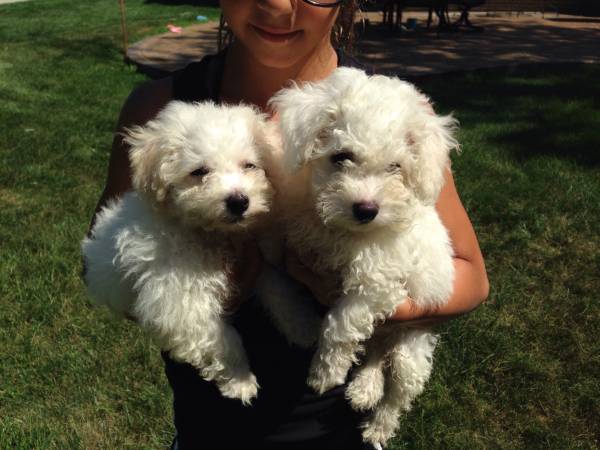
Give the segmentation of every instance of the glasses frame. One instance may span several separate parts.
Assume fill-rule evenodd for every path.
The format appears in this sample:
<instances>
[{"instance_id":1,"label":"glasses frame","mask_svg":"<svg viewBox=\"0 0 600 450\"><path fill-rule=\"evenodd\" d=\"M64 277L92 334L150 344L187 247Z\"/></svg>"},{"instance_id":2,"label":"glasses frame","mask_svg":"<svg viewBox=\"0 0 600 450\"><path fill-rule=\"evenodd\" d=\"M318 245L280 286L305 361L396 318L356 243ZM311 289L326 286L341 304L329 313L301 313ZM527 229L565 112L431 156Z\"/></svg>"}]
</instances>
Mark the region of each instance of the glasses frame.
<instances>
[{"instance_id":1,"label":"glasses frame","mask_svg":"<svg viewBox=\"0 0 600 450\"><path fill-rule=\"evenodd\" d=\"M331 3L323 3L313 0L303 0L304 2L308 4L316 7L327 8L332 8L337 6L341 4L345 0L338 0Z\"/></svg>"}]
</instances>

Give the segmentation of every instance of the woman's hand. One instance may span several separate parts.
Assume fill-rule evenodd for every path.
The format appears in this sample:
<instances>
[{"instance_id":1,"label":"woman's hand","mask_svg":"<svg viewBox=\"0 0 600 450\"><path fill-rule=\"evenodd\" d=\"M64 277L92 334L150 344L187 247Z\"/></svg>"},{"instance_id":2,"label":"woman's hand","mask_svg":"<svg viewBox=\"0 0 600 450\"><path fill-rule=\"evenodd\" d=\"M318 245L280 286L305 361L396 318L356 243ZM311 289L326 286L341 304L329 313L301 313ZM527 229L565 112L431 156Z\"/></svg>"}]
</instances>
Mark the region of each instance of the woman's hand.
<instances>
[{"instance_id":1,"label":"woman's hand","mask_svg":"<svg viewBox=\"0 0 600 450\"><path fill-rule=\"evenodd\" d=\"M439 316L440 312L440 308L432 308L428 309L418 306L412 298L407 297L406 300L399 305L391 316L387 318L383 325L385 327L398 325L413 328L423 328L430 327L437 324L445 322L456 315L443 316L445 317Z\"/></svg>"},{"instance_id":2,"label":"woman's hand","mask_svg":"<svg viewBox=\"0 0 600 450\"><path fill-rule=\"evenodd\" d=\"M285 266L287 271L290 276L307 287L316 299L322 304L329 307L333 305L340 294L341 288L341 277L335 272L323 272L318 273L313 270L314 264L314 258L303 254L303 260L294 250L286 249L285 258Z\"/></svg>"},{"instance_id":3,"label":"woman's hand","mask_svg":"<svg viewBox=\"0 0 600 450\"><path fill-rule=\"evenodd\" d=\"M234 287L232 295L224 307L226 313L231 314L238 310L241 304L250 298L254 290L257 278L262 269L263 263L263 257L255 240L251 239L247 239L242 242L232 241L234 251L237 256L229 271L229 279Z\"/></svg>"}]
</instances>

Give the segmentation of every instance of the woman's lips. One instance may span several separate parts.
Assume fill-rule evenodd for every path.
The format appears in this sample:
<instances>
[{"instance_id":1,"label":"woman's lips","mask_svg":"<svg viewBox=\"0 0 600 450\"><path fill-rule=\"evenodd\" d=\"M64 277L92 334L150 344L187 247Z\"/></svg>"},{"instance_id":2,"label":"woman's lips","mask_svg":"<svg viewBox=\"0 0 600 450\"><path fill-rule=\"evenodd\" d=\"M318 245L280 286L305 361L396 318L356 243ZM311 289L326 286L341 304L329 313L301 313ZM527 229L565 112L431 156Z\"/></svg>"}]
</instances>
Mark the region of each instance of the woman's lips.
<instances>
[{"instance_id":1,"label":"woman's lips","mask_svg":"<svg viewBox=\"0 0 600 450\"><path fill-rule=\"evenodd\" d=\"M270 41L275 42L284 42L289 40L297 36L303 32L301 30L291 31L292 32L282 29L277 29L266 27L259 27L252 24L252 28L263 38Z\"/></svg>"}]
</instances>

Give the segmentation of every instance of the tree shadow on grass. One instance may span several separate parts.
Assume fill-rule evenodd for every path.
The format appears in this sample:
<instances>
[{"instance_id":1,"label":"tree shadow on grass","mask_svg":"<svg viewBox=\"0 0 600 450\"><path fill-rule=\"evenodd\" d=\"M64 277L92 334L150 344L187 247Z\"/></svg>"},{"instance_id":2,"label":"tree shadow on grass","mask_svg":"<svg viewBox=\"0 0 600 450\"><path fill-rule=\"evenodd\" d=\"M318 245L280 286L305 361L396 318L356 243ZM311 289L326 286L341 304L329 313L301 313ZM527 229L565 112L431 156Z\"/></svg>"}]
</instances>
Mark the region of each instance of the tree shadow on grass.
<instances>
[{"instance_id":1,"label":"tree shadow on grass","mask_svg":"<svg viewBox=\"0 0 600 450\"><path fill-rule=\"evenodd\" d=\"M53 39L52 47L60 50L60 56L55 57L55 62L66 59L73 59L90 58L99 62L107 63L123 57L122 48L118 47L118 42L107 37L99 37L95 37L76 39Z\"/></svg>"},{"instance_id":2,"label":"tree shadow on grass","mask_svg":"<svg viewBox=\"0 0 600 450\"><path fill-rule=\"evenodd\" d=\"M363 29L357 27L357 36L356 49L361 61L367 64L375 65L380 72L397 74L401 76L416 74L424 75L443 72L471 70L483 67L498 67L513 63L549 63L578 61L593 62L600 62L597 49L600 36L600 29L595 22L583 23L579 21L567 20L550 25L545 21L534 18L524 22L505 18L477 17L472 20L477 25L484 25L486 30L482 33L470 33L461 31L453 33L436 33L436 26L428 30L422 25L413 31L396 31L378 21L369 24Z\"/></svg>"},{"instance_id":3,"label":"tree shadow on grass","mask_svg":"<svg viewBox=\"0 0 600 450\"><path fill-rule=\"evenodd\" d=\"M551 156L569 159L580 165L590 167L600 167L600 142L597 136L593 136L581 125L566 124L559 126L554 123L544 124L543 120L532 124L528 129L518 132L507 133L496 137L496 141L511 149L512 154L517 161L522 161L541 156Z\"/></svg>"},{"instance_id":4,"label":"tree shadow on grass","mask_svg":"<svg viewBox=\"0 0 600 450\"><path fill-rule=\"evenodd\" d=\"M486 134L486 139L509 151L518 162L542 156L551 156L568 159L577 164L591 168L600 168L600 135L597 131L600 127L600 68L594 65L576 64L544 64L517 66L422 77L412 77L408 79L429 94L441 108L456 111L464 123L468 122L472 126L489 125L494 130Z\"/></svg>"}]
</instances>

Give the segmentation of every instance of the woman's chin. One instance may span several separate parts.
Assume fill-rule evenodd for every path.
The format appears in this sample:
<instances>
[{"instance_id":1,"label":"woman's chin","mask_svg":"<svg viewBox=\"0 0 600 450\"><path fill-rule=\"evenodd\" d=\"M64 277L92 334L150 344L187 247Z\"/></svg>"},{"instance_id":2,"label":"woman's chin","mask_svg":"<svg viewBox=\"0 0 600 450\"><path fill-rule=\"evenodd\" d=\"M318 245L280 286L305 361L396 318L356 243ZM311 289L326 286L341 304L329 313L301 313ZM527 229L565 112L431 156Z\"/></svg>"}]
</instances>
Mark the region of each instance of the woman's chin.
<instances>
[{"instance_id":1,"label":"woman's chin","mask_svg":"<svg viewBox=\"0 0 600 450\"><path fill-rule=\"evenodd\" d=\"M296 65L300 62L304 55L301 51L302 47L294 45L290 45L290 43L281 43L283 44L271 45L262 44L264 45L244 45L245 48L260 65L274 69L284 69L292 67Z\"/></svg>"}]
</instances>

